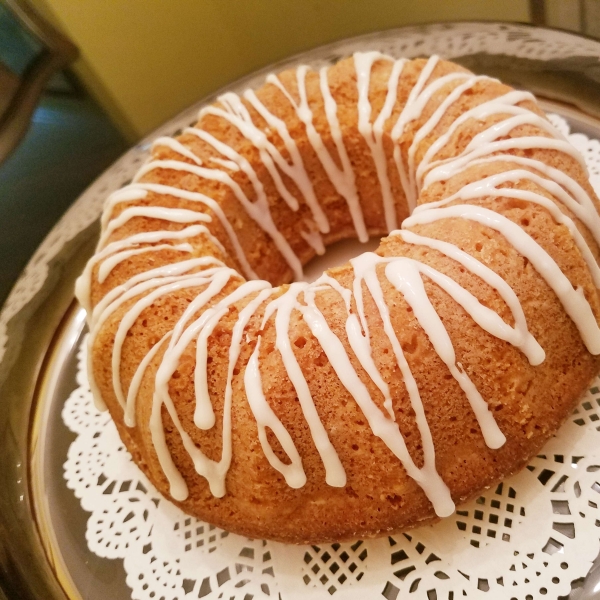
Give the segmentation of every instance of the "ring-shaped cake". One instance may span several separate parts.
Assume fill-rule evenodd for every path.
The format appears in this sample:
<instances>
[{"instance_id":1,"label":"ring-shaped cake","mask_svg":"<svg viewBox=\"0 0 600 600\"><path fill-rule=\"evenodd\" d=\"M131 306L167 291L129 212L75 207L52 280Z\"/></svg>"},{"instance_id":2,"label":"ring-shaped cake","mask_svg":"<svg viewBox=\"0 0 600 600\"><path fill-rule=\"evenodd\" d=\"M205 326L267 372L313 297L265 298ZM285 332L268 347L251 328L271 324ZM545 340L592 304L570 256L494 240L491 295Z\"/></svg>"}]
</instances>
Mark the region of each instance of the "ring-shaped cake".
<instances>
[{"instance_id":1,"label":"ring-shaped cake","mask_svg":"<svg viewBox=\"0 0 600 600\"><path fill-rule=\"evenodd\" d=\"M296 543L334 541L392 533L453 512L456 505L523 467L567 417L599 366L600 219L582 156L550 125L532 95L440 59L397 60L376 52L364 52L317 71L304 66L269 77L259 90L224 94L200 112L199 121L174 138L160 137L132 183L108 197L98 247L77 285L77 296L88 312L90 381L97 403L109 409L125 445L156 487L188 513L233 532ZM302 266L332 242L353 236L362 241L385 234L376 252L366 252L308 284L302 281Z\"/></svg>"}]
</instances>

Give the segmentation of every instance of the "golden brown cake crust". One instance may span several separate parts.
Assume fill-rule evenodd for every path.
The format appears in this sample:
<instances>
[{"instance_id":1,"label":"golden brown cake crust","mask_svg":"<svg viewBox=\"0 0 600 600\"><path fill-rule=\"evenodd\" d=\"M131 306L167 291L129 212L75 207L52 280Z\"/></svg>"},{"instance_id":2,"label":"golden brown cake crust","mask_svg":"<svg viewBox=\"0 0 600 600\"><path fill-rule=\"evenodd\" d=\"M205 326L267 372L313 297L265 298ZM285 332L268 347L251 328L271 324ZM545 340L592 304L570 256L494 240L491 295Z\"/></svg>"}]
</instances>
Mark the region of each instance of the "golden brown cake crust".
<instances>
[{"instance_id":1,"label":"golden brown cake crust","mask_svg":"<svg viewBox=\"0 0 600 600\"><path fill-rule=\"evenodd\" d=\"M195 224L164 217L156 207L195 212L210 217L182 240L141 242L134 247L154 246L121 259L102 278L100 258L87 269L90 283L88 310L100 306L92 320L91 370L94 382L133 458L157 488L185 511L233 532L294 543L336 541L400 531L436 517L432 502L382 436L375 435L368 415L381 414L397 428L417 469L424 470L428 448L393 340L385 328L388 319L417 388L435 451L434 467L457 504L523 467L566 418L598 368L598 358L587 349L579 328L546 277L501 231L470 218L450 216L408 224L407 231L454 246L502 278L518 298L529 332L545 352L545 359L535 367L519 347L486 330L453 295L426 273L441 272L511 327L516 327L515 312L497 288L442 251L393 234L385 237L370 262L387 308L383 314L368 279L358 280L354 263L330 270L327 275L351 295L349 306L338 289L326 284L314 288L315 311L322 315L349 363L342 372L331 363L332 356L309 325L307 288L288 287L295 270L261 221L243 209L240 194L256 205L263 194L272 223L302 265L318 251L317 236L326 244L358 234L348 201L334 184L296 108L305 94L312 126L339 172L345 165L327 111L321 74L308 70L303 84L296 69L277 75L288 96L270 79L255 95L269 115L262 115L250 98L223 98L173 144L159 143L133 186L149 185L136 197L107 205L105 228L134 207L145 208L107 233L100 249L150 231L177 233ZM326 77L366 230L372 237L387 234L392 217L400 225L408 215L411 176L422 206L449 199L444 206L469 205L482 216L491 211L515 225L540 247L587 303L596 327L600 306L592 273L571 230L542 202L546 201L572 220L593 257L599 259L597 235L549 183L552 168L564 174L598 203L577 157L558 147L543 147L553 136L535 117L542 113L530 96L460 121L462 116L480 106L506 98L513 90L496 80L476 78L454 63L421 59L406 62L400 72L392 108L378 136L361 131L356 59L348 58L329 68ZM188 287L169 289L142 307L157 287L127 294L126 285L152 270L210 256L243 275L248 264L256 276L280 287L259 304L243 329L237 360L231 362L237 326L245 308L262 293L258 288L235 300L246 279L231 272L223 287L187 318L187 324L223 309L206 340L206 388L215 416L214 425L205 429L196 426L199 332L182 348L166 386L173 410L157 402L157 379L183 316L225 268L201 282L208 265L194 265L186 272L197 277ZM452 343L458 376L441 357L424 323L391 277L384 259L400 259L419 265L424 291ZM326 467L298 387L280 347L286 338L321 423L346 477L344 486L326 484ZM417 181L417 166L429 161L429 174L439 163L467 155L485 132L525 113L522 119L490 141L543 139L530 147L514 146L481 155L437 179ZM367 87L371 128L387 105L396 61L380 56L371 62ZM231 421L231 462L224 476L226 494L216 498L206 477L197 473L189 448L216 463L226 452L229 414ZM464 373L481 395L506 442L492 450L459 380ZM276 164L271 171L264 153L292 162L289 133L330 230L321 232L300 178ZM361 291L371 356L391 399L391 408L348 331L349 316L362 314L356 293ZM293 461L272 424L281 423L299 456L306 481L300 488L287 485L283 470ZM260 386L271 416L262 430L248 388L253 355L258 357ZM517 172L502 184L465 199L458 196L466 185ZM291 307L284 336L276 323L283 311L265 312L298 288L299 297ZM242 109L267 142L257 143L222 112L239 114ZM118 381L125 397L132 388L135 426L127 426L114 382ZM185 484L188 496L175 499L165 466L166 455ZM393 217L386 211L381 172L384 167L394 204ZM367 391L373 405L370 413L358 405L356 386ZM164 432L165 453L157 452L157 421ZM393 126L406 117L406 106L414 110L398 135ZM448 139L431 157L427 151L445 134ZM299 203L296 211L282 197L282 188ZM285 123L285 132L266 120L272 116ZM355 387L344 382L345 373L356 373ZM380 139L383 161L377 165L376 141ZM222 173L220 181L207 175L208 169ZM573 186L563 181L556 185L567 193ZM178 189L210 199L206 204ZM403 182L398 156L410 184ZM227 405L229 370L232 394Z\"/></svg>"}]
</instances>

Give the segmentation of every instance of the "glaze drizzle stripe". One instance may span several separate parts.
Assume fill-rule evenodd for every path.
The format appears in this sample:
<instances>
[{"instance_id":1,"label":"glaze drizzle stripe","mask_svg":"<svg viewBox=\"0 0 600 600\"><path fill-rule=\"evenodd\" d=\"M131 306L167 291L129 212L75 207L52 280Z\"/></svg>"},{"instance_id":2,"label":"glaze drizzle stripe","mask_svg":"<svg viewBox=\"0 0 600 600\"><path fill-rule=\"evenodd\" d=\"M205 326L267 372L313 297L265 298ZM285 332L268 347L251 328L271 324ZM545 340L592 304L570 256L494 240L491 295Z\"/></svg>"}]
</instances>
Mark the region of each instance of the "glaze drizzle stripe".
<instances>
[{"instance_id":1,"label":"glaze drizzle stripe","mask_svg":"<svg viewBox=\"0 0 600 600\"><path fill-rule=\"evenodd\" d=\"M269 75L266 80L280 90L294 108L298 117L305 127L307 136L310 143L337 192L345 199L352 218L355 230L359 241L366 242L369 236L365 224L355 183L354 173L350 164L340 134L335 141L342 167L339 169L323 142L322 138L313 124L313 114L308 103L306 85L307 66L300 66L297 70L297 82L299 98L298 104L276 75ZM321 92L325 98L331 98L325 74L325 80L320 76ZM337 120L334 110L332 115L327 113L332 137L334 137L333 119Z\"/></svg>"},{"instance_id":2,"label":"glaze drizzle stripe","mask_svg":"<svg viewBox=\"0 0 600 600\"><path fill-rule=\"evenodd\" d=\"M500 339L507 339L507 325L494 313L479 303L477 299L448 277L418 262L405 259L388 262L385 270L387 278L402 295L413 310L416 318L434 347L436 352L446 365L452 375L466 395L479 424L486 444L489 448L496 449L501 447L507 439L499 428L487 404L461 365L457 361L451 340L439 316L428 297L421 279L421 273L426 275L458 302L481 327L491 332Z\"/></svg>"},{"instance_id":3,"label":"glaze drizzle stripe","mask_svg":"<svg viewBox=\"0 0 600 600\"><path fill-rule=\"evenodd\" d=\"M320 89L324 104L325 115L329 126L331 137L335 145L342 167L343 177L343 181L336 184L337 179L332 181L338 190L347 200L356 231L359 240L364 238L366 231L363 213L357 191L354 171L344 143L342 134L337 115L337 105L331 93L328 81L328 69L324 67L319 70L319 77ZM337 188L339 184L340 189Z\"/></svg>"},{"instance_id":4,"label":"glaze drizzle stripe","mask_svg":"<svg viewBox=\"0 0 600 600\"><path fill-rule=\"evenodd\" d=\"M302 460L290 435L273 411L265 397L261 382L259 359L261 340L258 339L254 350L246 366L244 373L244 384L248 403L256 420L260 444L270 465L283 475L288 486L295 489L303 487L306 482L306 476L302 464ZM267 427L272 431L289 459L289 464L282 462L274 452L268 440L266 432Z\"/></svg>"},{"instance_id":5,"label":"glaze drizzle stripe","mask_svg":"<svg viewBox=\"0 0 600 600\"><path fill-rule=\"evenodd\" d=\"M369 289L377 304L387 333L391 342L409 394L410 401L417 418L417 424L423 445L424 463L419 470L409 453L402 435L393 418L388 417L378 408L365 385L358 376L341 341L331 330L321 312L317 309L313 299L307 292L308 307L299 307L306 322L325 352L340 380L353 397L365 416L373 434L380 438L400 461L408 474L412 478L420 485L440 516L451 514L455 509L447 487L437 472L435 465L435 452L430 430L424 414L423 407L418 388L390 323L386 305L381 300L378 278L369 277ZM346 327L355 331L349 313ZM393 417L391 405L386 407ZM361 356L357 355L358 360L362 363ZM373 256L378 263L379 257ZM371 354L370 348L368 352L370 358Z\"/></svg>"},{"instance_id":6,"label":"glaze drizzle stripe","mask_svg":"<svg viewBox=\"0 0 600 600\"><path fill-rule=\"evenodd\" d=\"M210 114L224 118L239 130L259 151L262 161L273 178L279 192L286 201L292 210L298 210L299 206L298 201L286 188L278 172L277 167L291 179L299 189L311 211L320 231L324 233L329 232L329 224L326 216L318 202L307 174L300 154L294 141L291 137L284 122L268 111L251 90L248 90L244 97L265 120L268 124L274 128L280 136L293 163L288 162L268 139L264 132L254 124L248 111L237 94L229 93L219 96L218 101L226 108L208 107L200 111L200 117Z\"/></svg>"},{"instance_id":7,"label":"glaze drizzle stripe","mask_svg":"<svg viewBox=\"0 0 600 600\"><path fill-rule=\"evenodd\" d=\"M210 257L200 257L167 265L139 273L126 282L114 288L103 297L94 308L90 316L88 312L88 325L90 329L88 340L88 376L95 403L98 409L103 411L106 407L99 389L96 384L92 364L93 354L92 350L97 336L105 322L122 304L163 284L182 280L190 277L189 271L211 265L222 265L221 261ZM79 279L84 283L75 290L79 294L83 289L85 298L85 282L89 279L83 276ZM78 294L78 299L82 300Z\"/></svg>"},{"instance_id":8,"label":"glaze drizzle stripe","mask_svg":"<svg viewBox=\"0 0 600 600\"><path fill-rule=\"evenodd\" d=\"M198 299L211 298L221 290L229 278L227 273L223 273L224 269L218 271L213 279L196 275L185 277L181 280L168 283L159 287L139 300L122 318L116 333L113 347L112 362L113 388L118 401L124 408L126 403L121 384L120 370L122 347L127 334L144 309L149 308L157 299L187 288L202 287L208 283L208 287L193 301L202 306L205 302L197 302ZM176 331L174 331L171 342L176 338ZM223 275L227 276L225 283Z\"/></svg>"},{"instance_id":9,"label":"glaze drizzle stripe","mask_svg":"<svg viewBox=\"0 0 600 600\"><path fill-rule=\"evenodd\" d=\"M104 249L96 254L89 260L83 273L77 280L76 285L76 294L89 316L92 310L91 303L91 281L93 268L100 263L102 263L98 271L98 282L103 283L111 269L107 269L104 265L104 261L115 254L127 249L137 247L143 244L153 244L170 240L180 240L195 236L201 233L203 226L198 225L191 226L177 232L169 231L155 231L132 235L129 238L108 244ZM185 246L185 243L178 246Z\"/></svg>"},{"instance_id":10,"label":"glaze drizzle stripe","mask_svg":"<svg viewBox=\"0 0 600 600\"><path fill-rule=\"evenodd\" d=\"M267 125L275 129L283 141L291 160L291 166L285 159L280 167L294 182L301 192L312 213L314 219L321 233L328 233L330 229L328 220L316 197L312 184L304 165L303 160L294 140L289 133L286 123L271 113L257 97L253 90L245 90L244 97L260 115L266 121Z\"/></svg>"},{"instance_id":11,"label":"glaze drizzle stripe","mask_svg":"<svg viewBox=\"0 0 600 600\"><path fill-rule=\"evenodd\" d=\"M600 354L600 330L590 305L585 298L581 288L575 289L557 264L541 246L519 226L500 214L482 207L471 205L455 205L450 207L425 210L413 215L404 221L403 227L408 228L417 224L430 223L440 219L456 217L475 221L500 232L520 254L526 257L555 293L561 302L566 313L570 316L577 328L589 352L595 355Z\"/></svg>"},{"instance_id":12,"label":"glaze drizzle stripe","mask_svg":"<svg viewBox=\"0 0 600 600\"><path fill-rule=\"evenodd\" d=\"M428 135L430 135L445 115L447 111L454 103L458 101L463 94L474 87L477 83L486 81L497 82L497 80L484 76L470 76L467 80L453 89L450 93L436 109L429 118L415 133L411 144L408 151L407 165L409 174L410 193L415 199L418 195L418 190L416 178L415 159L415 155L419 145Z\"/></svg>"},{"instance_id":13,"label":"glaze drizzle stripe","mask_svg":"<svg viewBox=\"0 0 600 600\"><path fill-rule=\"evenodd\" d=\"M233 149L210 134L196 127L191 127L184 130L184 132L195 136L212 147L216 151L227 158L225 162L228 168L232 167L246 175L253 188L256 198L252 204L255 208L254 213L250 215L259 226L269 235L274 226L271 219L268 199L262 182L248 160ZM274 179L278 191L282 194L282 198L289 198L289 194L282 188L283 184L275 168L274 174L269 170ZM297 256L291 263L288 258L288 263L297 276L299 266ZM241 202L245 209L251 201L247 197ZM291 248L286 248L282 254L285 258L291 252ZM298 207L293 198L291 207L296 211ZM249 277L257 280L258 276L255 274ZM240 189L236 194L239 200ZM263 224L263 216L267 226ZM238 255L243 253L240 248ZM229 229L233 230L229 224ZM248 265L247 269L252 268Z\"/></svg>"},{"instance_id":14,"label":"glaze drizzle stripe","mask_svg":"<svg viewBox=\"0 0 600 600\"><path fill-rule=\"evenodd\" d=\"M203 213L198 212L185 209L158 207L131 207L124 210L115 218L110 221L100 238L99 244L99 248L103 247L114 232L132 219L138 217L143 217L183 224L187 224L197 222L211 222L211 217Z\"/></svg>"},{"instance_id":15,"label":"glaze drizzle stripe","mask_svg":"<svg viewBox=\"0 0 600 600\"><path fill-rule=\"evenodd\" d=\"M486 144L454 159L449 159L432 163L432 167L425 177L423 185L423 190L436 181L444 181L449 179L476 159L500 152L517 149L525 150L540 149L558 150L570 156L582 164L583 159L577 150L566 142L550 138L537 136L528 136L495 141Z\"/></svg>"},{"instance_id":16,"label":"glaze drizzle stripe","mask_svg":"<svg viewBox=\"0 0 600 600\"><path fill-rule=\"evenodd\" d=\"M395 420L391 395L388 385L381 376L373 359L369 339L363 332L359 320L352 310L352 291L344 287L332 277L325 273L315 282L315 286L309 287L305 292L305 298L309 307L315 303L315 292L321 289L333 288L342 298L346 309L346 321L345 328L347 337L353 352L357 357L361 365L381 393L384 399L384 407L392 420Z\"/></svg>"},{"instance_id":17,"label":"glaze drizzle stripe","mask_svg":"<svg viewBox=\"0 0 600 600\"><path fill-rule=\"evenodd\" d=\"M248 160L235 151L232 147L218 140L213 136L207 132L196 127L192 127L185 130L188 133L195 135L207 143L227 157L230 162L238 166L238 170L241 169L251 181L258 199L263 207L267 207L263 184ZM249 138L257 148L263 164L271 176L277 191L292 211L297 211L299 208L298 200L292 195L284 184L272 155L263 148L264 144L252 139L249 134L244 137ZM232 120L226 112L220 111L214 113L207 113L219 116L231 122ZM284 159L278 154L279 162L283 163Z\"/></svg>"},{"instance_id":18,"label":"glaze drizzle stripe","mask_svg":"<svg viewBox=\"0 0 600 600\"><path fill-rule=\"evenodd\" d=\"M330 441L328 435L319 417L305 377L292 350L289 334L289 327L292 310L298 305L297 295L308 287L306 283L292 283L286 292L271 302L266 308L262 328L266 325L269 318L275 313L276 347L280 354L287 373L297 393L301 408L317 450L323 462L326 473L326 481L330 486L343 487L346 483L346 474L337 454ZM247 395L259 385L255 383L247 391Z\"/></svg>"},{"instance_id":19,"label":"glaze drizzle stripe","mask_svg":"<svg viewBox=\"0 0 600 600\"><path fill-rule=\"evenodd\" d=\"M199 336L196 341L196 365L194 373L196 404L194 415L194 423L198 428L206 430L211 429L215 422L215 417L211 402L207 376L208 372L208 339L221 318L227 313L233 304L240 301L251 294L256 294L262 298L259 292L268 291L270 296L272 288L268 282L262 281L250 281L244 283L236 290L225 298L217 306L207 310L203 315L207 315L207 319L201 327Z\"/></svg>"},{"instance_id":20,"label":"glaze drizzle stripe","mask_svg":"<svg viewBox=\"0 0 600 600\"><path fill-rule=\"evenodd\" d=\"M119 189L110 194L105 201L101 218L101 230L104 231L109 221L113 218L112 214L115 206L120 203L127 202L132 202L146 198L147 192L139 187L134 187L130 184Z\"/></svg>"},{"instance_id":21,"label":"glaze drizzle stripe","mask_svg":"<svg viewBox=\"0 0 600 600\"><path fill-rule=\"evenodd\" d=\"M158 138L152 143L151 150L155 150L158 146L165 146L185 157L191 160L197 165L202 166L202 160L187 147L177 140L164 136Z\"/></svg>"},{"instance_id":22,"label":"glaze drizzle stripe","mask_svg":"<svg viewBox=\"0 0 600 600\"><path fill-rule=\"evenodd\" d=\"M391 235L398 235L407 243L427 246L440 252L459 263L484 281L498 292L511 311L515 324L515 336L511 343L525 354L529 362L534 366L541 364L545 358L545 352L528 330L524 313L518 298L506 281L491 269L471 255L463 251L453 244L435 239L422 236L406 230L397 230Z\"/></svg>"},{"instance_id":23,"label":"glaze drizzle stripe","mask_svg":"<svg viewBox=\"0 0 600 600\"><path fill-rule=\"evenodd\" d=\"M115 267L119 264L129 259L134 256L148 252L157 252L163 250L167 250L183 252L190 254L193 252L193 247L187 243L174 245L168 244L160 244L152 246L120 251L115 253L104 261L98 271L98 275L97 279L99 283L103 283ZM221 251L224 248L220 247ZM207 232L206 228L203 229Z\"/></svg>"},{"instance_id":24,"label":"glaze drizzle stripe","mask_svg":"<svg viewBox=\"0 0 600 600\"><path fill-rule=\"evenodd\" d=\"M407 101L404 106L397 121L392 128L390 136L394 144L393 157L398 171L408 204L409 212L412 212L416 204L415 200L411 194L408 174L404 162L399 141L408 122L417 118L420 114L420 110L415 110L416 104L425 84L432 74L439 60L439 56L431 56L420 73L416 83L410 91ZM391 229L398 228L396 223Z\"/></svg>"},{"instance_id":25,"label":"glaze drizzle stripe","mask_svg":"<svg viewBox=\"0 0 600 600\"><path fill-rule=\"evenodd\" d=\"M194 464L200 467L199 473L208 479L211 491L219 498L225 494L225 480L231 461L232 454L231 421L232 391L231 385L233 374L241 349L241 340L245 327L260 305L269 297L273 290L267 282L254 281L245 283L231 295L224 299L225 304L220 309L214 306L204 329L198 323L196 327L201 336L207 328L211 330L218 321L227 311L233 303L258 291L258 293L240 312L232 333L232 341L229 352L228 376L226 385L223 410L223 437L221 461L212 461L205 456L201 460L195 459ZM182 496L187 495L187 487L173 464L163 436L154 431L155 448L161 465L170 481L174 482ZM206 429L208 422L214 422L214 413L210 404L208 390L202 390L206 397L196 395L197 401L194 418L196 425ZM165 353L171 355L166 358L172 364L177 364L177 355L185 349L186 343L180 343L178 347L170 344ZM201 358L204 351L202 341L196 349ZM196 379L196 387L204 388L204 382ZM195 373L197 378L199 370L197 366Z\"/></svg>"},{"instance_id":26,"label":"glaze drizzle stripe","mask_svg":"<svg viewBox=\"0 0 600 600\"><path fill-rule=\"evenodd\" d=\"M106 318L119 306L115 303L121 303L143 293L147 290L158 285L167 278L182 276L196 269L203 269L208 266L218 267L224 266L222 262L210 256L203 256L165 265L139 273L124 283L114 288L103 297L93 309L91 317L91 322L94 327L101 326Z\"/></svg>"},{"instance_id":27,"label":"glaze drizzle stripe","mask_svg":"<svg viewBox=\"0 0 600 600\"><path fill-rule=\"evenodd\" d=\"M496 154L491 157L476 159L453 174L457 175L472 167L497 162L507 162L533 169L541 173L544 177L543 179L532 172L522 174L522 179L531 179L543 187L569 208L587 227L597 243L600 245L600 218L588 193L573 179L561 171L536 160L520 156L501 154Z\"/></svg>"},{"instance_id":28,"label":"glaze drizzle stripe","mask_svg":"<svg viewBox=\"0 0 600 600\"><path fill-rule=\"evenodd\" d=\"M227 173L213 169L208 169L171 160L155 160L143 166L134 179L136 182L147 173L155 169L169 169L188 172L202 178L217 181L226 185L230 188L247 213L270 237L292 270L296 278L301 278L303 273L302 265L297 256L281 232L276 227L269 209L266 196L260 195L256 202L251 202L242 189Z\"/></svg>"},{"instance_id":29,"label":"glaze drizzle stripe","mask_svg":"<svg viewBox=\"0 0 600 600\"><path fill-rule=\"evenodd\" d=\"M454 135L468 120L473 119L481 121L490 117L502 114L529 114L528 110L517 105L525 101L535 101L531 93L519 91L511 91L501 96L482 103L466 111L454 120L447 130L443 133L429 146L416 169L415 173L417 189L424 187L423 182L423 176L431 167L434 158L442 149L448 145Z\"/></svg>"},{"instance_id":30,"label":"glaze drizzle stripe","mask_svg":"<svg viewBox=\"0 0 600 600\"><path fill-rule=\"evenodd\" d=\"M124 415L124 421L127 427L134 428L136 424L135 411L135 403L137 398L144 374L149 365L156 355L165 341L168 341L173 332L167 332L149 351L142 360L138 366L132 379L127 393L126 404Z\"/></svg>"},{"instance_id":31,"label":"glaze drizzle stripe","mask_svg":"<svg viewBox=\"0 0 600 600\"><path fill-rule=\"evenodd\" d=\"M406 447L396 425L383 420L372 421L369 412L365 412L374 434L383 439L386 444L401 461L407 472L421 487L432 503L436 512L440 516L450 514L455 510L447 487L437 472L435 465L435 449L418 387L390 320L389 309L385 301L379 280L374 267L380 262L380 257L372 253L366 253L350 261L355 273L354 289L362 287L360 282L364 281L382 319L384 331L392 346L393 352L402 375L414 413L422 444L424 461L423 467L414 472L412 468L413 461L401 458ZM362 296L359 301L355 293L356 304L365 333L369 334ZM371 414L374 414L372 401L367 410L371 407Z\"/></svg>"},{"instance_id":32,"label":"glaze drizzle stripe","mask_svg":"<svg viewBox=\"0 0 600 600\"><path fill-rule=\"evenodd\" d=\"M504 183L514 183L524 179L535 183L550 193L554 195L570 209L583 217L584 223L589 224L586 212L579 209L583 208L578 204L556 184L552 185L546 180L524 170L514 170L493 175L467 185L459 191L445 199L423 205L419 208L426 209L431 209L445 206L457 200L462 201L488 197L520 199L544 207L552 216L556 223L564 225L569 231L576 245L584 258L596 287L600 287L600 270L589 246L571 219L561 211L559 207L550 199L533 191L512 188L496 187ZM413 214L417 214L421 211L416 209Z\"/></svg>"},{"instance_id":33,"label":"glaze drizzle stripe","mask_svg":"<svg viewBox=\"0 0 600 600\"><path fill-rule=\"evenodd\" d=\"M186 310L176 325L155 377L155 387L150 422L151 435L160 464L171 484L171 494L176 499L182 500L187 497L188 491L184 480L174 466L167 447L162 426L161 409L165 406L183 443L184 447L192 460L197 473L206 478L209 483L212 494L217 497L224 495L225 490L218 485L219 481L218 476L219 466L212 461L199 449L181 424L168 389L168 384L177 366L177 361L185 349L200 331L205 322L204 314L185 329L184 326L190 314L194 314L221 292L232 276L239 277L232 269L218 269L212 280L207 278L209 284L193 301L195 311Z\"/></svg>"},{"instance_id":34,"label":"glaze drizzle stripe","mask_svg":"<svg viewBox=\"0 0 600 600\"><path fill-rule=\"evenodd\" d=\"M165 195L202 204L211 210L217 218L225 231L234 250L237 259L246 277L255 279L259 278L250 265L233 227L224 212L216 201L203 194L156 183L135 183L127 186L109 197L103 217L111 214L114 207L121 203L146 198L149 192L159 195ZM103 224L103 228L108 223L108 219Z\"/></svg>"},{"instance_id":35,"label":"glaze drizzle stripe","mask_svg":"<svg viewBox=\"0 0 600 600\"><path fill-rule=\"evenodd\" d=\"M397 227L397 220L395 203L387 170L387 159L383 145L383 129L386 121L391 115L397 96L399 79L402 73L406 61L402 59L393 62L392 70L389 78L386 99L382 108L375 122L371 125L371 114L372 110L369 98L370 77L373 65L378 60L392 59L378 52L371 52L367 53L355 53L353 57L357 76L358 98L358 130L368 145L375 167L380 186L385 216L386 228L390 231Z\"/></svg>"}]
</instances>

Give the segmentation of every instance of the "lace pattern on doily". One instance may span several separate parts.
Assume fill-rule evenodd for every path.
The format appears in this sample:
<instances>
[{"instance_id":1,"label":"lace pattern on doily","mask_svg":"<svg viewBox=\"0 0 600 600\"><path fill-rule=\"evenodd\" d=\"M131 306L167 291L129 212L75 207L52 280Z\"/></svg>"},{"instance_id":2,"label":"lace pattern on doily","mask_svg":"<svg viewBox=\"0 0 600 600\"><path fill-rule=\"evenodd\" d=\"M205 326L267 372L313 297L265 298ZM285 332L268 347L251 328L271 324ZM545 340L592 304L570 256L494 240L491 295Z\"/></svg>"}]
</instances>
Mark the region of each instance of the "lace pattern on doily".
<instances>
[{"instance_id":1,"label":"lace pattern on doily","mask_svg":"<svg viewBox=\"0 0 600 600\"><path fill-rule=\"evenodd\" d=\"M81 344L76 388L62 410L65 424L78 435L70 447L64 476L85 510L91 513L85 534L90 550L103 558L122 558L134 600L195 598L248 600L262 598L305 599L309 593L312 600L337 597L347 599L416 597L457 598L554 598L570 593L572 581L587 575L600 548L600 378L594 383L571 418L525 470L457 510L456 514L440 523L381 539L319 546L293 546L236 536L186 515L162 497L130 459L108 414L96 412L86 377L85 344ZM595 189L600 189L600 143L580 134L569 134L568 124L558 115L548 115L553 123L585 156Z\"/></svg>"},{"instance_id":2,"label":"lace pattern on doily","mask_svg":"<svg viewBox=\"0 0 600 600\"><path fill-rule=\"evenodd\" d=\"M437 524L380 539L318 546L293 546L234 535L189 516L163 498L130 459L108 414L96 412L85 375L85 343L79 350L78 386L64 405L63 420L78 436L70 447L64 477L90 515L85 538L91 551L104 558L123 558L127 583L135 600L196 598L245 600L263 598L299 599L354 598L423 598L433 589L438 600L449 598L555 598L569 593L572 581L586 575L599 550L600 456L600 378L596 381L571 418L526 469L457 510L456 514Z\"/></svg>"}]
</instances>

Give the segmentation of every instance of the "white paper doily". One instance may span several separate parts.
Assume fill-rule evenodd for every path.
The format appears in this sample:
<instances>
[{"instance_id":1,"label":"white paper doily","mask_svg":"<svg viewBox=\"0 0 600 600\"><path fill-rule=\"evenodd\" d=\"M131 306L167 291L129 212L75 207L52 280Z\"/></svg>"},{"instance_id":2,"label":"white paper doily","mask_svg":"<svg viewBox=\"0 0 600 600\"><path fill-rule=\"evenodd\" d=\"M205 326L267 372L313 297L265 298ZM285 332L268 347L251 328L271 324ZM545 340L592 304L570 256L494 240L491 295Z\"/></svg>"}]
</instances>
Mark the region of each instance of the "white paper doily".
<instances>
[{"instance_id":1,"label":"white paper doily","mask_svg":"<svg viewBox=\"0 0 600 600\"><path fill-rule=\"evenodd\" d=\"M295 546L238 537L188 516L163 498L130 459L108 414L95 410L85 374L85 343L80 346L77 387L65 404L62 417L69 428L79 435L70 447L65 467L65 479L90 515L85 536L91 551L104 558L122 558L133 599L176 600L191 598L248 600L262 598L346 598L425 598L434 589L438 600L452 597L517 599L554 598L570 592L572 581L586 575L600 548L600 455L600 378L586 395L575 414L524 471L459 509L456 514L440 523L382 539L320 546Z\"/></svg>"},{"instance_id":2,"label":"white paper doily","mask_svg":"<svg viewBox=\"0 0 600 600\"><path fill-rule=\"evenodd\" d=\"M524 471L466 505L439 524L376 540L317 546L294 546L236 536L186 515L163 498L133 463L107 413L96 412L85 373L85 343L78 354L77 388L67 400L63 410L64 423L77 435L69 450L64 468L66 481L90 515L85 533L90 550L101 557L123 559L127 583L135 600L182 600L190 598L249 600L256 599L372 599L421 598L436 599L481 598L530 600L565 595L571 590L571 582L587 575L600 548L600 378L595 383L571 418ZM586 157L594 185L600 188L600 143L580 134L570 135L565 120L551 115L551 120Z\"/></svg>"}]
</instances>

